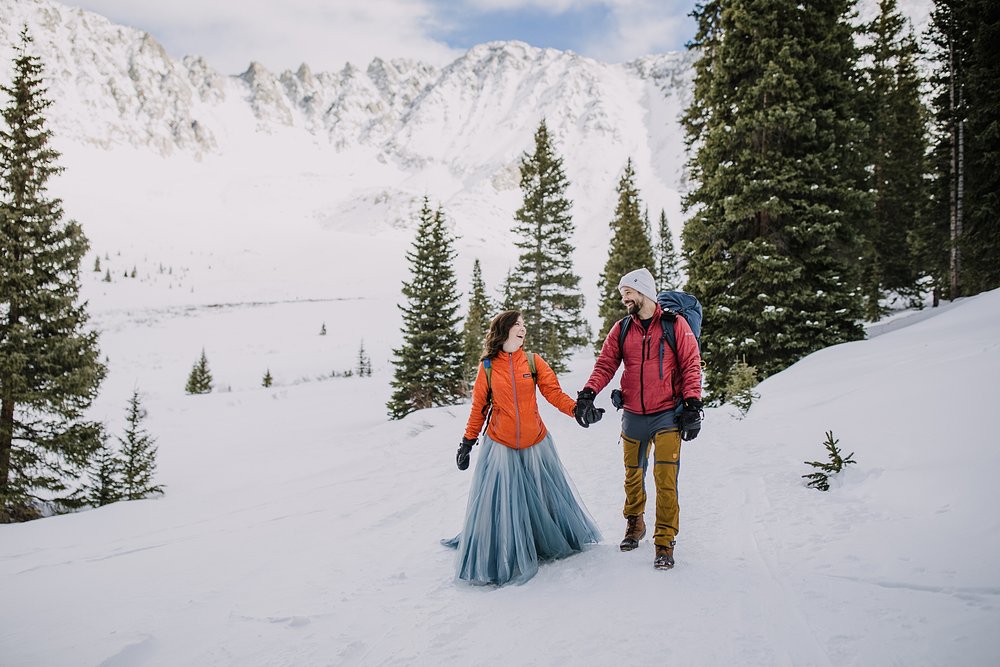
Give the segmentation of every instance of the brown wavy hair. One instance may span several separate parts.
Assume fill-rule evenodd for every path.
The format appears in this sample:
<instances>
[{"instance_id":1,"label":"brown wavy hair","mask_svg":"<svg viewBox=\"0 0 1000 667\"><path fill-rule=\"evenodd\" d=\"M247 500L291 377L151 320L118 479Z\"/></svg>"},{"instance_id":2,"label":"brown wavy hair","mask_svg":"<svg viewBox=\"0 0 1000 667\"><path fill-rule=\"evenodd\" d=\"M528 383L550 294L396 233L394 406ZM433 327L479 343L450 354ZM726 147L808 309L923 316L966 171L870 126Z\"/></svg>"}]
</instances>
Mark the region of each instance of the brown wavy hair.
<instances>
[{"instance_id":1,"label":"brown wavy hair","mask_svg":"<svg viewBox=\"0 0 1000 667\"><path fill-rule=\"evenodd\" d=\"M511 328L516 324L518 319L522 317L521 311L515 310L508 310L500 313L494 317L484 340L481 361L494 358L498 355L509 335Z\"/></svg>"}]
</instances>

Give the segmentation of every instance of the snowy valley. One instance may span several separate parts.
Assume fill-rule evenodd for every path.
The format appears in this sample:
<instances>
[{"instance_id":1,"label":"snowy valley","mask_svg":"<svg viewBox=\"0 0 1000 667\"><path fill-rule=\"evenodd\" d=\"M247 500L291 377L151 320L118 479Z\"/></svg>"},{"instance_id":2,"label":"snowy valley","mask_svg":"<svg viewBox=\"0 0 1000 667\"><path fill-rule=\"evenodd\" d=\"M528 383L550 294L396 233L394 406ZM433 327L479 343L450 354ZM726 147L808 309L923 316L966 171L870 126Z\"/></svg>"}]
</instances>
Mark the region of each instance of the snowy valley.
<instances>
[{"instance_id":1,"label":"snowy valley","mask_svg":"<svg viewBox=\"0 0 1000 667\"><path fill-rule=\"evenodd\" d=\"M400 344L399 294L421 199L441 204L459 239L456 272L464 290L477 257L493 290L518 258L508 234L519 197L517 162L540 118L546 118L565 161L577 231L576 262L593 324L619 172L630 155L652 217L662 208L679 233L684 154L678 116L690 96L690 55L666 53L619 66L519 43L482 44L442 69L413 61L377 61L335 72L270 72L256 64L235 77L215 72L197 57L174 60L147 34L48 0L0 0L0 79L5 81L17 31L26 22L51 75L52 124L64 171L53 187L92 242L83 268L83 292L110 371L91 413L119 431L131 390L141 390L157 445L164 496L0 528L0 665L166 665L605 664L786 665L992 665L1000 661L1000 522L992 511L1000 496L992 477L1000 458L991 415L1000 398L1000 292L986 293L872 326L868 340L823 349L759 385L760 398L744 420L730 407L710 409L700 438L685 445L681 481L682 525L674 571L653 571L651 541L621 554L621 457L616 416L605 391L597 400L609 416L587 431L543 402L541 411L581 497L605 534L603 543L543 568L528 584L494 590L455 583L452 552L438 544L460 527L471 477L453 466L469 405L418 411L397 422L386 419L392 349ZM858 463L837 476L827 494L804 487L805 461L822 458L824 433L831 430ZM217 384L211 395L184 395L184 378L204 348ZM590 373L592 354L581 350L560 381L574 395ZM374 362L373 377L333 377L354 366L362 343ZM269 369L275 385L260 386Z\"/></svg>"}]
</instances>

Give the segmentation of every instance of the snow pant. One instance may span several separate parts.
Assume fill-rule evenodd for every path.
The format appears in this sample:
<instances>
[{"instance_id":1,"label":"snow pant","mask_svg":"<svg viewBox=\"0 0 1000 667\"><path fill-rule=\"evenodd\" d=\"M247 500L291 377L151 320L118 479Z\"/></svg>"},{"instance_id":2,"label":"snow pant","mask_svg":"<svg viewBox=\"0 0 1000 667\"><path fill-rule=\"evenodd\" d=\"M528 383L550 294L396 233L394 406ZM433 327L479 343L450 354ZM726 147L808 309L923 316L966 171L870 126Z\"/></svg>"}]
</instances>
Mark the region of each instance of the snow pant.
<instances>
[{"instance_id":1,"label":"snow pant","mask_svg":"<svg viewBox=\"0 0 1000 667\"><path fill-rule=\"evenodd\" d=\"M624 412L622 422L622 437L625 472L624 488L625 494L624 516L643 514L646 502L645 477L651 452L653 455L653 475L656 491L656 514L653 540L656 545L669 546L678 533L679 521L678 482L680 463L681 438L675 422L675 412L670 410L656 415L640 415Z\"/></svg>"}]
</instances>

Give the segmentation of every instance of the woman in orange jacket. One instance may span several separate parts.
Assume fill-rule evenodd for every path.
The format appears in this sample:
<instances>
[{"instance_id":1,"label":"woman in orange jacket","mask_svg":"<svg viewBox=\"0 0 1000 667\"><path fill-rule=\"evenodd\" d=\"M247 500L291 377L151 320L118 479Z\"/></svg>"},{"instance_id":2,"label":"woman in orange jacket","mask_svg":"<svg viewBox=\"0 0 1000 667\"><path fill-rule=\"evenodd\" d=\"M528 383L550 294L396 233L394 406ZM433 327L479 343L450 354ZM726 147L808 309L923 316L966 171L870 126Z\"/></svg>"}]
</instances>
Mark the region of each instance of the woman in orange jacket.
<instances>
[{"instance_id":1,"label":"woman in orange jacket","mask_svg":"<svg viewBox=\"0 0 1000 667\"><path fill-rule=\"evenodd\" d=\"M554 372L539 355L534 354L534 368L523 349L526 327L519 311L506 311L494 317L484 342L483 356L473 390L473 402L465 434L457 456L458 469L465 470L481 429L486 424L461 534L443 543L458 549L457 577L474 583L499 585L527 582L537 571L539 561L554 560L582 550L584 544L600 541L599 530L575 492L540 415L536 399L536 386L550 403L571 418L576 402L562 390Z\"/></svg>"}]
</instances>

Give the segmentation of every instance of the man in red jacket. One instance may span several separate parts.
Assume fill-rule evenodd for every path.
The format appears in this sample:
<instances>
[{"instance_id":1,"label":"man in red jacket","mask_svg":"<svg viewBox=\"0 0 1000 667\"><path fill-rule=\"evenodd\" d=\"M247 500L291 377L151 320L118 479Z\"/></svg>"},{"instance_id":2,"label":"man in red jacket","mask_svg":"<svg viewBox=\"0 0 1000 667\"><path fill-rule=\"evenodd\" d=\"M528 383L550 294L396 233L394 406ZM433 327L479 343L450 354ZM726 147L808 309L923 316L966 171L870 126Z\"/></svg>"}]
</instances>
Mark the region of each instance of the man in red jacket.
<instances>
[{"instance_id":1,"label":"man in red jacket","mask_svg":"<svg viewBox=\"0 0 1000 667\"><path fill-rule=\"evenodd\" d=\"M621 437L624 453L626 499L623 513L627 522L625 535L620 545L622 551L634 550L646 533L644 514L646 498L644 482L650 453L654 452L653 475L656 487L655 568L670 569L674 564L673 554L679 523L677 485L680 463L681 441L694 439L701 428L701 360L697 341L686 320L658 306L655 282L650 272L643 267L620 278L619 289L629 316L624 341L620 343L623 320L615 324L608 334L589 380L579 394L574 414L581 425L587 427L596 420L593 402L599 392L611 381L624 361L620 398L612 394L612 402L623 409ZM674 329L677 350L676 355L664 338L662 319Z\"/></svg>"}]
</instances>

